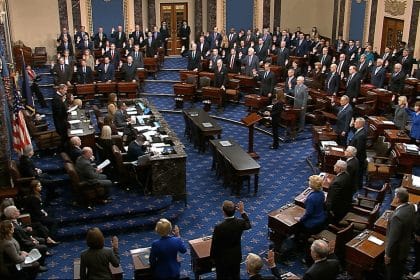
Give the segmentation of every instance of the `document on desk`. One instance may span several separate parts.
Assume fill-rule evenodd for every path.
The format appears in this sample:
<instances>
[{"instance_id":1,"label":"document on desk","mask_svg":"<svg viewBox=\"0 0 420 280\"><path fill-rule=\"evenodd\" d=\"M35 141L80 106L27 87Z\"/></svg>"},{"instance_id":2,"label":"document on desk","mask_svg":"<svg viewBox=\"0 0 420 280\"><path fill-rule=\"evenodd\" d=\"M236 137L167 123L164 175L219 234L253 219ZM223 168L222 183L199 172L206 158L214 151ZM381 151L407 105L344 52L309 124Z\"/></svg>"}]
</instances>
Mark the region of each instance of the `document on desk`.
<instances>
[{"instance_id":1,"label":"document on desk","mask_svg":"<svg viewBox=\"0 0 420 280\"><path fill-rule=\"evenodd\" d=\"M390 125L394 125L394 123L395 122L386 120L382 122L384 123L382 124Z\"/></svg>"},{"instance_id":2,"label":"document on desk","mask_svg":"<svg viewBox=\"0 0 420 280\"><path fill-rule=\"evenodd\" d=\"M70 124L74 124L81 123L81 121L79 120L69 120L68 123Z\"/></svg>"},{"instance_id":3,"label":"document on desk","mask_svg":"<svg viewBox=\"0 0 420 280\"><path fill-rule=\"evenodd\" d=\"M151 130L152 127L150 126L136 126L134 127L138 132L143 131L147 131Z\"/></svg>"},{"instance_id":4,"label":"document on desk","mask_svg":"<svg viewBox=\"0 0 420 280\"><path fill-rule=\"evenodd\" d=\"M83 134L83 129L74 129L76 130L71 130L70 133L71 135L82 134Z\"/></svg>"},{"instance_id":5,"label":"document on desk","mask_svg":"<svg viewBox=\"0 0 420 280\"><path fill-rule=\"evenodd\" d=\"M225 147L232 146L231 142L227 141L221 141L219 142L221 146Z\"/></svg>"},{"instance_id":6,"label":"document on desk","mask_svg":"<svg viewBox=\"0 0 420 280\"><path fill-rule=\"evenodd\" d=\"M214 126L210 123L208 122L204 122L202 123L203 127L208 128L212 127Z\"/></svg>"},{"instance_id":7,"label":"document on desk","mask_svg":"<svg viewBox=\"0 0 420 280\"><path fill-rule=\"evenodd\" d=\"M69 113L71 113L72 116L77 115L77 111L75 111L78 107L78 105L74 105L76 106L73 106L66 111Z\"/></svg>"},{"instance_id":8,"label":"document on desk","mask_svg":"<svg viewBox=\"0 0 420 280\"><path fill-rule=\"evenodd\" d=\"M137 113L137 111L128 111L127 109L127 115L136 115Z\"/></svg>"},{"instance_id":9,"label":"document on desk","mask_svg":"<svg viewBox=\"0 0 420 280\"><path fill-rule=\"evenodd\" d=\"M382 246L384 243L384 241L372 235L370 236L369 236L368 240L371 242L375 243L377 245Z\"/></svg>"},{"instance_id":10,"label":"document on desk","mask_svg":"<svg viewBox=\"0 0 420 280\"><path fill-rule=\"evenodd\" d=\"M334 147L330 147L330 149L334 151L342 152L345 150L342 148Z\"/></svg>"},{"instance_id":11,"label":"document on desk","mask_svg":"<svg viewBox=\"0 0 420 280\"><path fill-rule=\"evenodd\" d=\"M418 176L412 175L412 185L415 187L420 188L420 177Z\"/></svg>"},{"instance_id":12,"label":"document on desk","mask_svg":"<svg viewBox=\"0 0 420 280\"><path fill-rule=\"evenodd\" d=\"M128 112L132 111L136 111L138 110L134 107L129 107L125 110Z\"/></svg>"},{"instance_id":13,"label":"document on desk","mask_svg":"<svg viewBox=\"0 0 420 280\"><path fill-rule=\"evenodd\" d=\"M327 146L338 146L337 142L335 141L321 141L321 145L324 150Z\"/></svg>"}]
</instances>

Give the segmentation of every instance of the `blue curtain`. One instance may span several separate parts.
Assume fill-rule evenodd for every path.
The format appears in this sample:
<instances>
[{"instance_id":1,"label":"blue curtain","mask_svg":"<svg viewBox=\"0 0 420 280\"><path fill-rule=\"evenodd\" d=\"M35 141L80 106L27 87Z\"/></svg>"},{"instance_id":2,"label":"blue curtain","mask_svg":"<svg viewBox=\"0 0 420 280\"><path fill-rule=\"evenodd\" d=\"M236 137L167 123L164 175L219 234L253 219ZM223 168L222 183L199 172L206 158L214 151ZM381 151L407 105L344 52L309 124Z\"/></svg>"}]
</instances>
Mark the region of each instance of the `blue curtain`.
<instances>
[{"instance_id":1,"label":"blue curtain","mask_svg":"<svg viewBox=\"0 0 420 280\"><path fill-rule=\"evenodd\" d=\"M350 25L349 35L349 39L359 40L362 41L363 39L364 19L366 6L366 2L365 1L361 1L361 3L358 3L354 0L352 2L351 10Z\"/></svg>"},{"instance_id":2,"label":"blue curtain","mask_svg":"<svg viewBox=\"0 0 420 280\"><path fill-rule=\"evenodd\" d=\"M124 27L123 1L124 0L106 0L108 1L100 0L91 0L92 10L92 19L93 23L94 33L96 33L99 27L103 27L104 31L107 35L109 37L113 26L116 30L118 25L122 25Z\"/></svg>"},{"instance_id":3,"label":"blue curtain","mask_svg":"<svg viewBox=\"0 0 420 280\"><path fill-rule=\"evenodd\" d=\"M231 27L235 28L237 32L242 28L245 29L252 28L253 22L253 0L230 0L226 2L226 23L227 33ZM209 27L209 30L212 30L213 27Z\"/></svg>"}]
</instances>

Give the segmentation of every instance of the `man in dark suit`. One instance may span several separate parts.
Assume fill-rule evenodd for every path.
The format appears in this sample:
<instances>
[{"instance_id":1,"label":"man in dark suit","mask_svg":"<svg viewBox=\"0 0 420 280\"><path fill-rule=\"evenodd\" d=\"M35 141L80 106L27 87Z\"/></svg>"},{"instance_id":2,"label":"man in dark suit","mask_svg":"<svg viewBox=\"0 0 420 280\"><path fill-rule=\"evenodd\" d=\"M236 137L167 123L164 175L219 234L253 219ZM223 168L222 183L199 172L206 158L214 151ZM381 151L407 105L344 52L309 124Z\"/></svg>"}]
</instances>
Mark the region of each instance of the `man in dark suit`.
<instances>
[{"instance_id":1,"label":"man in dark suit","mask_svg":"<svg viewBox=\"0 0 420 280\"><path fill-rule=\"evenodd\" d=\"M110 62L114 67L114 69L117 69L119 67L120 61L120 53L116 48L116 44L112 43L110 46L110 50L106 52L105 51L104 57L108 57L110 61Z\"/></svg>"},{"instance_id":2,"label":"man in dark suit","mask_svg":"<svg viewBox=\"0 0 420 280\"><path fill-rule=\"evenodd\" d=\"M220 48L221 43L222 41L222 37L220 33L218 31L218 27L214 27L212 32L207 39L208 39L209 43L211 49L216 48Z\"/></svg>"},{"instance_id":3,"label":"man in dark suit","mask_svg":"<svg viewBox=\"0 0 420 280\"><path fill-rule=\"evenodd\" d=\"M245 44L248 48L249 46L250 48L251 42L255 42L255 36L252 32L251 29L248 29L246 35L244 39L245 39Z\"/></svg>"},{"instance_id":4,"label":"man in dark suit","mask_svg":"<svg viewBox=\"0 0 420 280\"><path fill-rule=\"evenodd\" d=\"M392 55L391 50L390 48L386 46L384 50L384 52L381 56L381 57L383 61L383 65L386 69L388 73L390 69L392 69L394 61Z\"/></svg>"},{"instance_id":5,"label":"man in dark suit","mask_svg":"<svg viewBox=\"0 0 420 280\"><path fill-rule=\"evenodd\" d=\"M230 31L229 36L228 34L229 49L235 48L234 47L236 43L237 46L238 42L238 35L235 31L235 28L231 28Z\"/></svg>"},{"instance_id":6,"label":"man in dark suit","mask_svg":"<svg viewBox=\"0 0 420 280\"><path fill-rule=\"evenodd\" d=\"M144 39L144 34L142 30L140 29L140 25L136 24L138 25L135 25L135 30L130 34L129 35L130 38L133 38L134 42L134 44L142 44L142 43Z\"/></svg>"},{"instance_id":7,"label":"man in dark suit","mask_svg":"<svg viewBox=\"0 0 420 280\"><path fill-rule=\"evenodd\" d=\"M365 127L364 129L365 123L365 119L361 117L358 117L354 122L354 127L355 131L354 134L351 138L349 144L357 149L357 153L356 156L359 162L360 167L358 176L359 182L358 187L361 188L363 184L363 174L365 169L366 163L366 157L367 159L366 151L367 133Z\"/></svg>"},{"instance_id":8,"label":"man in dark suit","mask_svg":"<svg viewBox=\"0 0 420 280\"><path fill-rule=\"evenodd\" d=\"M228 81L228 73L227 69L223 64L223 62L221 58L219 58L216 63L216 67L214 69L214 75L215 73L214 80L214 87L220 88L224 91Z\"/></svg>"},{"instance_id":9,"label":"man in dark suit","mask_svg":"<svg viewBox=\"0 0 420 280\"><path fill-rule=\"evenodd\" d=\"M157 54L158 45L156 40L154 40L153 34L150 30L147 35L148 35L145 41L144 40L145 46L145 53L146 57L155 57Z\"/></svg>"},{"instance_id":10,"label":"man in dark suit","mask_svg":"<svg viewBox=\"0 0 420 280\"><path fill-rule=\"evenodd\" d=\"M274 251L273 250L269 250L268 252L268 256L267 261L272 274L271 276L267 276L263 275L260 274L261 270L262 269L264 264L262 258L259 256L253 253L249 253L245 261L246 265L247 272L249 276L249 280L276 279L281 279L281 276L276 266L274 255Z\"/></svg>"},{"instance_id":11,"label":"man in dark suit","mask_svg":"<svg viewBox=\"0 0 420 280\"><path fill-rule=\"evenodd\" d=\"M201 67L201 55L198 51L197 53L197 45L194 43L191 44L191 49L188 51L187 56L187 69L190 70L195 71L199 71Z\"/></svg>"},{"instance_id":12,"label":"man in dark suit","mask_svg":"<svg viewBox=\"0 0 420 280\"><path fill-rule=\"evenodd\" d=\"M328 47L324 47L322 50L322 55L321 53L318 57L318 61L321 62L322 68L326 70L327 68L328 70L332 62L332 58L328 53Z\"/></svg>"},{"instance_id":13,"label":"man in dark suit","mask_svg":"<svg viewBox=\"0 0 420 280\"><path fill-rule=\"evenodd\" d=\"M95 35L93 39L95 49L96 48L101 48L106 45L105 44L107 40L107 37L103 30L103 27L99 27L98 30L98 31Z\"/></svg>"},{"instance_id":14,"label":"man in dark suit","mask_svg":"<svg viewBox=\"0 0 420 280\"><path fill-rule=\"evenodd\" d=\"M335 280L338 275L340 271L340 264L338 260L334 259L328 259L329 251L329 247L328 243L323 240L319 239L313 242L311 246L311 254L313 261L314 259L314 264L306 271L303 277L303 280L313 280L317 279L328 280Z\"/></svg>"},{"instance_id":15,"label":"man in dark suit","mask_svg":"<svg viewBox=\"0 0 420 280\"><path fill-rule=\"evenodd\" d=\"M53 120L56 131L61 137L62 146L63 148L68 138L67 133L68 124L67 121L67 106L65 101L67 92L67 86L64 84L60 84L52 100L52 110Z\"/></svg>"},{"instance_id":16,"label":"man in dark suit","mask_svg":"<svg viewBox=\"0 0 420 280\"><path fill-rule=\"evenodd\" d=\"M343 217L347 214L351 207L353 190L351 183L352 178L350 178L348 173L346 172L347 168L347 163L342 160L338 160L334 166L334 172L337 174L330 186L328 194L326 200L326 206L328 213L330 223L337 224L341 221Z\"/></svg>"},{"instance_id":17,"label":"man in dark suit","mask_svg":"<svg viewBox=\"0 0 420 280\"><path fill-rule=\"evenodd\" d=\"M125 103L123 102L122 102L118 104L118 110L115 112L113 121L114 121L115 126L118 128L124 128L129 124L128 119L129 121L129 118L126 111L127 107Z\"/></svg>"},{"instance_id":18,"label":"man in dark suit","mask_svg":"<svg viewBox=\"0 0 420 280\"><path fill-rule=\"evenodd\" d=\"M127 82L135 82L138 80L137 73L137 68L138 68L136 64L133 60L133 57L129 56L127 58L127 62L123 64L121 68L121 72L123 77L123 80Z\"/></svg>"},{"instance_id":19,"label":"man in dark suit","mask_svg":"<svg viewBox=\"0 0 420 280\"><path fill-rule=\"evenodd\" d=\"M400 63L396 63L394 66L394 70L390 78L389 82L388 89L394 93L399 94L403 91L405 83L405 74L402 70L402 66Z\"/></svg>"},{"instance_id":20,"label":"man in dark suit","mask_svg":"<svg viewBox=\"0 0 420 280\"><path fill-rule=\"evenodd\" d=\"M266 60L268 53L268 47L264 42L262 38L259 38L258 41L258 46L257 44L254 48L255 52L258 57L259 60L261 64Z\"/></svg>"},{"instance_id":21,"label":"man in dark suit","mask_svg":"<svg viewBox=\"0 0 420 280\"><path fill-rule=\"evenodd\" d=\"M188 26L186 21L183 21L178 33L179 33L179 37L181 38L181 45L184 52L189 50L189 44L190 46L189 39L191 31L190 26Z\"/></svg>"},{"instance_id":22,"label":"man in dark suit","mask_svg":"<svg viewBox=\"0 0 420 280\"><path fill-rule=\"evenodd\" d=\"M68 50L71 56L72 55L74 54L73 47L71 41L68 40L69 36L64 36L60 41L59 45L57 47L57 53L64 54L64 51Z\"/></svg>"},{"instance_id":23,"label":"man in dark suit","mask_svg":"<svg viewBox=\"0 0 420 280\"><path fill-rule=\"evenodd\" d=\"M398 64L399 62L402 66L402 71L403 71L405 75L407 75L411 76L412 69L413 65L413 57L409 54L409 50L408 49L404 49L402 52L402 56L398 58Z\"/></svg>"},{"instance_id":24,"label":"man in dark suit","mask_svg":"<svg viewBox=\"0 0 420 280\"><path fill-rule=\"evenodd\" d=\"M293 108L297 109L301 109L299 116L298 131L300 132L304 130L305 120L306 111L307 107L308 93L308 89L306 85L304 85L304 78L303 76L299 76L296 80L296 84L293 95L294 97L294 101Z\"/></svg>"},{"instance_id":25,"label":"man in dark suit","mask_svg":"<svg viewBox=\"0 0 420 280\"><path fill-rule=\"evenodd\" d=\"M77 48L82 51L86 49L89 49L91 52L93 49L93 44L89 39L89 37L86 33L83 38L78 44Z\"/></svg>"},{"instance_id":26,"label":"man in dark suit","mask_svg":"<svg viewBox=\"0 0 420 280\"><path fill-rule=\"evenodd\" d=\"M356 62L357 48L356 48L354 40L349 40L348 46L345 51L345 54L348 59L351 63L355 63Z\"/></svg>"},{"instance_id":27,"label":"man in dark suit","mask_svg":"<svg viewBox=\"0 0 420 280\"><path fill-rule=\"evenodd\" d=\"M116 32L113 26L111 33L111 37L113 40L113 41L118 49L125 47L123 46L126 41L126 35L124 31L123 32L123 28L120 24L117 28L117 30Z\"/></svg>"},{"instance_id":28,"label":"man in dark suit","mask_svg":"<svg viewBox=\"0 0 420 280\"><path fill-rule=\"evenodd\" d=\"M88 147L84 147L82 150L82 155L76 160L75 167L78 174L81 182L87 182L89 185L94 184L99 184L104 188L105 192L102 198L105 203L109 193L109 190L112 186L112 182L107 179L106 175L101 174L102 170L94 167L92 164L93 153L92 148Z\"/></svg>"},{"instance_id":29,"label":"man in dark suit","mask_svg":"<svg viewBox=\"0 0 420 280\"><path fill-rule=\"evenodd\" d=\"M335 131L338 135L338 139L339 145L346 145L347 135L349 131L350 127L350 123L353 116L353 111L351 106L349 103L349 97L345 95L343 95L340 99L340 106L336 108L337 112L337 119L335 127Z\"/></svg>"},{"instance_id":30,"label":"man in dark suit","mask_svg":"<svg viewBox=\"0 0 420 280\"><path fill-rule=\"evenodd\" d=\"M165 56L167 56L167 44L170 37L170 35L169 31L167 27L167 24L164 20L160 29L160 33L162 42L162 46L163 46L165 52Z\"/></svg>"},{"instance_id":31,"label":"man in dark suit","mask_svg":"<svg viewBox=\"0 0 420 280\"><path fill-rule=\"evenodd\" d=\"M126 157L128 161L135 161L139 158L137 157L144 155L147 151L145 146L146 138L143 134L139 133L138 135L137 133L136 139L131 142L128 146L127 155Z\"/></svg>"},{"instance_id":32,"label":"man in dark suit","mask_svg":"<svg viewBox=\"0 0 420 280\"><path fill-rule=\"evenodd\" d=\"M286 65L288 65L289 56L290 54L290 50L286 47L286 43L285 41L281 41L280 46L281 47L277 48L275 53L277 54L277 65L282 67L286 67Z\"/></svg>"},{"instance_id":33,"label":"man in dark suit","mask_svg":"<svg viewBox=\"0 0 420 280\"><path fill-rule=\"evenodd\" d=\"M233 48L229 51L231 52L226 56L225 62L229 73L236 73L234 74L240 73L240 67L241 69L240 61L238 57L237 52L235 48Z\"/></svg>"},{"instance_id":34,"label":"man in dark suit","mask_svg":"<svg viewBox=\"0 0 420 280\"><path fill-rule=\"evenodd\" d=\"M303 33L300 33L299 36L300 37L296 40L295 55L299 57L306 57L308 50L308 46L307 42Z\"/></svg>"},{"instance_id":35,"label":"man in dark suit","mask_svg":"<svg viewBox=\"0 0 420 280\"><path fill-rule=\"evenodd\" d=\"M387 229L386 237L385 254L384 258L386 267L386 279L392 280L397 279L402 279L404 273L406 268L406 262L410 249L412 234L414 229L416 213L415 209L415 205L413 205L408 202L409 194L405 188L397 188L395 191L395 198L398 205L389 219Z\"/></svg>"},{"instance_id":36,"label":"man in dark suit","mask_svg":"<svg viewBox=\"0 0 420 280\"><path fill-rule=\"evenodd\" d=\"M294 89L296 85L296 80L295 73L294 69L289 69L287 73L287 78L286 76L285 82L284 93L289 95L293 95L294 93Z\"/></svg>"},{"instance_id":37,"label":"man in dark suit","mask_svg":"<svg viewBox=\"0 0 420 280\"><path fill-rule=\"evenodd\" d=\"M65 37L70 44L72 43L72 38L67 29L67 28L63 27L61 32L58 38L57 37L57 42L63 42L63 41Z\"/></svg>"},{"instance_id":38,"label":"man in dark suit","mask_svg":"<svg viewBox=\"0 0 420 280\"><path fill-rule=\"evenodd\" d=\"M154 40L156 43L156 49L157 49L162 46L162 37L157 26L155 25L154 24L153 29L152 36Z\"/></svg>"},{"instance_id":39,"label":"man in dark suit","mask_svg":"<svg viewBox=\"0 0 420 280\"><path fill-rule=\"evenodd\" d=\"M256 79L261 81L260 88L260 95L262 96L269 97L270 101L273 97L274 93L274 88L276 84L276 79L274 73L270 71L270 64L271 63L267 62L264 65L264 71L262 72L257 72L257 70L254 71L254 75Z\"/></svg>"},{"instance_id":40,"label":"man in dark suit","mask_svg":"<svg viewBox=\"0 0 420 280\"><path fill-rule=\"evenodd\" d=\"M364 81L367 77L367 75L369 71L369 63L366 59L366 55L362 54L359 59L359 62L357 66L357 71L361 80Z\"/></svg>"},{"instance_id":41,"label":"man in dark suit","mask_svg":"<svg viewBox=\"0 0 420 280\"><path fill-rule=\"evenodd\" d=\"M115 73L115 69L113 64L110 63L110 58L107 56L105 56L104 61L104 63L101 63L97 68L98 76L98 80L102 82L110 82L114 80Z\"/></svg>"},{"instance_id":42,"label":"man in dark suit","mask_svg":"<svg viewBox=\"0 0 420 280\"><path fill-rule=\"evenodd\" d=\"M85 27L86 26L80 26L80 29L78 30L74 36L74 39L75 45L79 43L79 42L83 40L83 39L86 34L89 38L89 34L86 32Z\"/></svg>"},{"instance_id":43,"label":"man in dark suit","mask_svg":"<svg viewBox=\"0 0 420 280\"><path fill-rule=\"evenodd\" d=\"M210 49L209 45L207 41L204 37L205 36L200 36L199 41L197 46L197 50L200 52L201 56L203 59L207 57L210 53L209 54Z\"/></svg>"},{"instance_id":44,"label":"man in dark suit","mask_svg":"<svg viewBox=\"0 0 420 280\"><path fill-rule=\"evenodd\" d=\"M60 56L59 63L57 64L52 64L52 66L51 71L50 71L54 78L54 84L57 86L61 84L71 85L71 81L73 72L73 69L70 68L70 66L65 64L64 62L64 58Z\"/></svg>"},{"instance_id":45,"label":"man in dark suit","mask_svg":"<svg viewBox=\"0 0 420 280\"><path fill-rule=\"evenodd\" d=\"M376 67L373 68L371 74L371 84L378 88L383 88L384 83L386 75L386 70L384 66L383 68L383 59L379 58L378 58L376 62Z\"/></svg>"},{"instance_id":46,"label":"man in dark suit","mask_svg":"<svg viewBox=\"0 0 420 280\"><path fill-rule=\"evenodd\" d=\"M243 202L239 202L236 206L232 201L224 201L222 208L225 217L224 221L216 225L213 232L210 254L211 258L215 261L216 269L216 275L217 279L240 279L240 264L242 260L241 245L241 238L243 231L251 228L251 224L245 211ZM241 215L242 219L235 218L235 209L238 209Z\"/></svg>"},{"instance_id":47,"label":"man in dark suit","mask_svg":"<svg viewBox=\"0 0 420 280\"><path fill-rule=\"evenodd\" d=\"M144 63L143 54L140 50L140 48L139 44L135 44L134 47L134 49L130 54L131 57L132 55L133 61L139 68L144 68Z\"/></svg>"},{"instance_id":48,"label":"man in dark suit","mask_svg":"<svg viewBox=\"0 0 420 280\"><path fill-rule=\"evenodd\" d=\"M358 190L359 186L358 184L359 180L359 162L356 156L357 154L357 150L355 147L351 146L347 146L346 150L344 152L345 157L347 157L346 161L347 163L347 173L349 174L350 178L353 178L352 182L353 186L353 195Z\"/></svg>"},{"instance_id":49,"label":"man in dark suit","mask_svg":"<svg viewBox=\"0 0 420 280\"><path fill-rule=\"evenodd\" d=\"M208 59L209 59L209 70L212 71L213 71L216 66L217 62L217 60L221 58L221 56L219 56L219 52L217 48L213 48L211 54Z\"/></svg>"},{"instance_id":50,"label":"man in dark suit","mask_svg":"<svg viewBox=\"0 0 420 280\"><path fill-rule=\"evenodd\" d=\"M271 144L270 149L278 149L279 144L278 127L279 127L281 114L284 108L285 102L284 97L284 93L278 93L274 99L272 99L273 105L271 112L267 111L263 112L265 116L271 116L272 129L273 141L272 146Z\"/></svg>"},{"instance_id":51,"label":"man in dark suit","mask_svg":"<svg viewBox=\"0 0 420 280\"><path fill-rule=\"evenodd\" d=\"M325 81L325 89L329 95L336 95L339 89L340 85L340 77L337 72L337 65L335 64L331 64L330 68L330 72L329 72Z\"/></svg>"},{"instance_id":52,"label":"man in dark suit","mask_svg":"<svg viewBox=\"0 0 420 280\"><path fill-rule=\"evenodd\" d=\"M91 67L87 66L86 60L81 60L81 64L78 68L77 73L77 83L80 84L88 84L93 83L93 73Z\"/></svg>"},{"instance_id":53,"label":"man in dark suit","mask_svg":"<svg viewBox=\"0 0 420 280\"><path fill-rule=\"evenodd\" d=\"M352 65L349 68L349 76L346 83L346 94L349 98L351 103L355 103L356 99L359 95L360 91L360 86L361 80L356 68L356 66Z\"/></svg>"},{"instance_id":54,"label":"man in dark suit","mask_svg":"<svg viewBox=\"0 0 420 280\"><path fill-rule=\"evenodd\" d=\"M337 72L340 77L340 79L343 79L344 77L348 77L349 62L348 64L348 62L345 54L340 54L339 59L339 60L337 63Z\"/></svg>"},{"instance_id":55,"label":"man in dark suit","mask_svg":"<svg viewBox=\"0 0 420 280\"><path fill-rule=\"evenodd\" d=\"M247 55L244 57L242 57L242 54L239 54L239 57L244 65L245 65L245 72L244 74L251 77L253 76L253 71L259 69L259 61L258 57L254 54L254 50L253 48L249 48L248 51L248 55Z\"/></svg>"}]
</instances>

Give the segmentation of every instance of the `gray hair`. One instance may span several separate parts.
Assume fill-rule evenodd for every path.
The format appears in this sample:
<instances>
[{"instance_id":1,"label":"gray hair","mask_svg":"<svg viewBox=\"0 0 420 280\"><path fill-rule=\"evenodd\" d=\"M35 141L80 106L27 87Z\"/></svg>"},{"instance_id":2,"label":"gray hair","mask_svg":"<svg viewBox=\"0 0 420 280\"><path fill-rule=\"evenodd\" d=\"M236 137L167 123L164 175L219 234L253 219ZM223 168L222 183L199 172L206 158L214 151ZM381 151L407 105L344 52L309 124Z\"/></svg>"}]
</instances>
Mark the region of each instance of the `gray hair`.
<instances>
[{"instance_id":1,"label":"gray hair","mask_svg":"<svg viewBox=\"0 0 420 280\"><path fill-rule=\"evenodd\" d=\"M362 117L357 117L355 121L361 122L361 123L363 127L365 123L365 119Z\"/></svg>"},{"instance_id":2,"label":"gray hair","mask_svg":"<svg viewBox=\"0 0 420 280\"><path fill-rule=\"evenodd\" d=\"M327 242L323 240L319 239L313 242L311 246L311 251L315 252L315 253L320 259L328 257L329 253L329 247Z\"/></svg>"},{"instance_id":3,"label":"gray hair","mask_svg":"<svg viewBox=\"0 0 420 280\"><path fill-rule=\"evenodd\" d=\"M25 156L29 156L30 153L33 152L33 148L32 145L28 145L23 149L22 154Z\"/></svg>"},{"instance_id":4,"label":"gray hair","mask_svg":"<svg viewBox=\"0 0 420 280\"><path fill-rule=\"evenodd\" d=\"M346 152L347 150L352 156L356 156L357 152L357 148L353 146L349 146L346 148Z\"/></svg>"},{"instance_id":5,"label":"gray hair","mask_svg":"<svg viewBox=\"0 0 420 280\"><path fill-rule=\"evenodd\" d=\"M246 259L246 262L247 268L249 272L254 274L259 273L263 266L263 262L260 256L257 255L253 253L249 253Z\"/></svg>"},{"instance_id":6,"label":"gray hair","mask_svg":"<svg viewBox=\"0 0 420 280\"><path fill-rule=\"evenodd\" d=\"M8 219L11 219L13 215L13 213L17 210L18 210L16 206L12 205L11 205L7 207L6 207L3 212L5 217Z\"/></svg>"},{"instance_id":7,"label":"gray hair","mask_svg":"<svg viewBox=\"0 0 420 280\"><path fill-rule=\"evenodd\" d=\"M406 188L400 187L395 190L395 194L398 199L399 199L400 203L404 203L408 202L409 198L409 194Z\"/></svg>"},{"instance_id":8,"label":"gray hair","mask_svg":"<svg viewBox=\"0 0 420 280\"><path fill-rule=\"evenodd\" d=\"M338 167L343 171L346 171L347 169L347 163L345 161L341 160L337 160L336 164L334 165Z\"/></svg>"}]
</instances>

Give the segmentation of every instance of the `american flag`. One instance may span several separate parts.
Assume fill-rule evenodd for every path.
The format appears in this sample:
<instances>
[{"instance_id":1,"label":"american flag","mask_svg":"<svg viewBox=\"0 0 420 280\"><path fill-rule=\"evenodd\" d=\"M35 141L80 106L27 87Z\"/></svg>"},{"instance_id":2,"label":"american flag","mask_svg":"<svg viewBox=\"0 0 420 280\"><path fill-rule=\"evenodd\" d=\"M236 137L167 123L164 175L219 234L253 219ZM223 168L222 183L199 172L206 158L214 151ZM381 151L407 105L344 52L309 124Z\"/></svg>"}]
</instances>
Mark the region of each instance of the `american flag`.
<instances>
[{"instance_id":1,"label":"american flag","mask_svg":"<svg viewBox=\"0 0 420 280\"><path fill-rule=\"evenodd\" d=\"M13 138L13 147L16 152L21 153L26 146L31 145L31 140L26 124L22 110L24 109L21 96L14 85L12 85L13 91L13 114L12 118Z\"/></svg>"}]
</instances>

